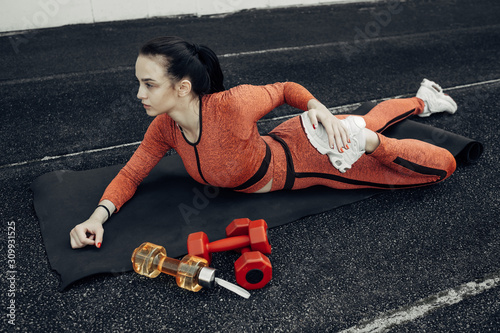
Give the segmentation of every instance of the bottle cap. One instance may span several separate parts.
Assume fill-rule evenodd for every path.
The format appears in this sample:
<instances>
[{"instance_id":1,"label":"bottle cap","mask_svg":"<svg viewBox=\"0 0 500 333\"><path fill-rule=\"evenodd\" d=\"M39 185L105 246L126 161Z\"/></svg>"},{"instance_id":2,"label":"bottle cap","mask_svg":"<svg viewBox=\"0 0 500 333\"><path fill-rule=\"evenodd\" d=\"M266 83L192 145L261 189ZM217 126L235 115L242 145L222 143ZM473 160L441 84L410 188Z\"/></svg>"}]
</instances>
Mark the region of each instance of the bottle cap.
<instances>
[{"instance_id":1,"label":"bottle cap","mask_svg":"<svg viewBox=\"0 0 500 333\"><path fill-rule=\"evenodd\" d=\"M215 278L216 270L212 268L208 267L202 267L200 271L198 277L198 284L205 288L213 288L215 285Z\"/></svg>"},{"instance_id":2,"label":"bottle cap","mask_svg":"<svg viewBox=\"0 0 500 333\"><path fill-rule=\"evenodd\" d=\"M205 288L212 288L218 285L235 293L242 297L247 299L250 297L250 293L244 289L236 285L222 279L216 277L216 269L208 267L204 267L200 269L198 276L198 284Z\"/></svg>"}]
</instances>

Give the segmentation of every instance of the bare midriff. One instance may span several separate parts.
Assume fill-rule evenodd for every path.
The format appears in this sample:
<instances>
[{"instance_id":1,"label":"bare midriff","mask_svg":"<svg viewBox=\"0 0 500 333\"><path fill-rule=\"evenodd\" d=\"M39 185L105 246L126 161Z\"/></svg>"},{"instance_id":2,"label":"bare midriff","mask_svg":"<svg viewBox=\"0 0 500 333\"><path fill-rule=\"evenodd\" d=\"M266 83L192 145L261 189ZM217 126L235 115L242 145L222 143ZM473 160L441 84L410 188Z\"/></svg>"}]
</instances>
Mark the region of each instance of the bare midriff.
<instances>
[{"instance_id":1,"label":"bare midriff","mask_svg":"<svg viewBox=\"0 0 500 333\"><path fill-rule=\"evenodd\" d=\"M258 190L252 193L266 193L271 191L273 180L271 179L265 186Z\"/></svg>"}]
</instances>

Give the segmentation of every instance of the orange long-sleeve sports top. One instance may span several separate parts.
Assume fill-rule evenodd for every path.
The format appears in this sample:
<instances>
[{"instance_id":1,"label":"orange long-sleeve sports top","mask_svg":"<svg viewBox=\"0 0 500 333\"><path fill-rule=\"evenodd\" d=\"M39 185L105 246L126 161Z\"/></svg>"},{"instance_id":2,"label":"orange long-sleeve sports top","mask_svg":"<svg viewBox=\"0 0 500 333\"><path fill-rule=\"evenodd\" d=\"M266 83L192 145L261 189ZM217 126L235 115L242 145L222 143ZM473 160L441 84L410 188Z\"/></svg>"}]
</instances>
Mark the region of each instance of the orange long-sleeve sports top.
<instances>
[{"instance_id":1,"label":"orange long-sleeve sports top","mask_svg":"<svg viewBox=\"0 0 500 333\"><path fill-rule=\"evenodd\" d=\"M101 199L110 200L116 207L117 211L133 196L138 186L170 149L175 149L180 156L189 175L198 182L218 187L235 188L247 182L260 168L266 155L269 151L268 146L258 132L257 121L276 107L285 104L306 111L308 102L315 97L301 85L289 82L261 86L243 85L221 92L203 96L201 100L200 115L200 134L197 142L192 143L187 140L173 119L165 114L157 116L150 125L140 145L129 161L107 187Z\"/></svg>"}]
</instances>

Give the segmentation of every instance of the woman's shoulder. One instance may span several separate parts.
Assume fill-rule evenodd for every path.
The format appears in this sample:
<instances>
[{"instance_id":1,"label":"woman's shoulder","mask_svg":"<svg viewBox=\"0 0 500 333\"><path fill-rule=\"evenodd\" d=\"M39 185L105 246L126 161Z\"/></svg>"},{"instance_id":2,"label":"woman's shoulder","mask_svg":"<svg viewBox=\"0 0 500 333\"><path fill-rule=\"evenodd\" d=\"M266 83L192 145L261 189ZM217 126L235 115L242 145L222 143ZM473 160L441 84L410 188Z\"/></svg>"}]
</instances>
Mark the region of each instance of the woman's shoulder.
<instances>
[{"instance_id":1,"label":"woman's shoulder","mask_svg":"<svg viewBox=\"0 0 500 333\"><path fill-rule=\"evenodd\" d=\"M256 86L248 84L243 84L232 87L229 89L219 92L213 93L209 95L206 95L212 98L223 98L239 94L245 91L253 89Z\"/></svg>"},{"instance_id":2,"label":"woman's shoulder","mask_svg":"<svg viewBox=\"0 0 500 333\"><path fill-rule=\"evenodd\" d=\"M147 133L156 137L169 137L172 133L175 126L175 121L171 117L166 114L161 114L156 116L150 124L148 128Z\"/></svg>"},{"instance_id":3,"label":"woman's shoulder","mask_svg":"<svg viewBox=\"0 0 500 333\"><path fill-rule=\"evenodd\" d=\"M241 104L245 104L248 99L255 95L255 86L246 84L236 86L224 91L210 94L203 97L203 104L207 107L211 109L213 108L222 111L220 112L225 112L229 109L234 111L239 108Z\"/></svg>"},{"instance_id":4,"label":"woman's shoulder","mask_svg":"<svg viewBox=\"0 0 500 333\"><path fill-rule=\"evenodd\" d=\"M280 87L288 83L289 82L273 82L275 83L257 84L242 84L229 89L229 91L237 92L241 91L256 90L265 90L271 87Z\"/></svg>"},{"instance_id":5,"label":"woman's shoulder","mask_svg":"<svg viewBox=\"0 0 500 333\"><path fill-rule=\"evenodd\" d=\"M228 100L236 98L237 99L244 99L247 97L264 93L268 93L270 90L274 90L279 87L281 88L287 82L277 82L275 83L258 85L254 84L241 84L224 91L211 94L206 96L210 99L220 101Z\"/></svg>"},{"instance_id":6,"label":"woman's shoulder","mask_svg":"<svg viewBox=\"0 0 500 333\"><path fill-rule=\"evenodd\" d=\"M155 117L152 122L151 125L162 126L168 126L175 125L175 121L169 116L166 114L160 114Z\"/></svg>"}]
</instances>

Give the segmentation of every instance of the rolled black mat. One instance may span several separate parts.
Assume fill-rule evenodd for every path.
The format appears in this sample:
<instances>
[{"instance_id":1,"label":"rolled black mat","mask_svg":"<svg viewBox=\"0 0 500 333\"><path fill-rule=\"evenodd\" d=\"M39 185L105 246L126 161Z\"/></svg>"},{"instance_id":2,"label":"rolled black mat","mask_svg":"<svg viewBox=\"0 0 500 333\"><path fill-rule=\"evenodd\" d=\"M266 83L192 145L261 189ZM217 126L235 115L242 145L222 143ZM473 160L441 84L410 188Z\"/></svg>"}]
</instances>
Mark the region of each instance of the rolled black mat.
<instances>
[{"instance_id":1,"label":"rolled black mat","mask_svg":"<svg viewBox=\"0 0 500 333\"><path fill-rule=\"evenodd\" d=\"M118 273L132 270L131 255L134 249L146 241L164 246L171 257L179 257L187 252L186 241L190 232L205 231L211 241L225 237L225 227L235 218L265 219L270 228L288 223L309 215L313 215L368 198L385 190L372 189L356 190L336 190L319 186L297 191L281 191L263 194L246 194L199 184L189 177L178 155L172 155L161 160L139 187L135 195L105 226L104 238L100 249L90 246L75 250L70 247L69 232L75 225L84 221L91 215L104 190L123 165L119 165L84 171L56 171L45 174L36 179L31 186L34 193L34 204L51 268L59 274L61 279L60 287L62 291L72 283L84 277L100 273ZM385 131L384 135L396 138L416 138L448 149L459 161L471 162L480 158L483 148L480 142L410 120L406 120ZM355 114L364 114L374 106L370 103L366 103L356 110Z\"/></svg>"}]
</instances>

